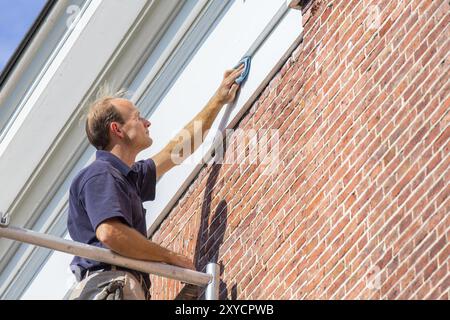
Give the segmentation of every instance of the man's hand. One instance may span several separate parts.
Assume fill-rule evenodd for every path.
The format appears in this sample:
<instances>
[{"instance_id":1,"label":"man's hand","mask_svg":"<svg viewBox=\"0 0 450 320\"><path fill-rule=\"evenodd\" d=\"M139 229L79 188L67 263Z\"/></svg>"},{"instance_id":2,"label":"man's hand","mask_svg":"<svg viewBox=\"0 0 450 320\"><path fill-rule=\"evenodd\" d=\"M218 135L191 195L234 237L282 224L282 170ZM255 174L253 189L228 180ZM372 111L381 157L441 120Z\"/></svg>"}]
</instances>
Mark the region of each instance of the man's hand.
<instances>
[{"instance_id":1,"label":"man's hand","mask_svg":"<svg viewBox=\"0 0 450 320\"><path fill-rule=\"evenodd\" d=\"M215 97L219 103L226 104L233 102L236 96L239 86L235 81L239 77L243 71L243 63L238 69L228 70L225 72L223 80L221 84L215 94Z\"/></svg>"},{"instance_id":2,"label":"man's hand","mask_svg":"<svg viewBox=\"0 0 450 320\"><path fill-rule=\"evenodd\" d=\"M170 260L170 262L169 263L176 266L193 270L195 270L195 267L192 261L187 257L183 255L175 253L171 253Z\"/></svg>"},{"instance_id":3,"label":"man's hand","mask_svg":"<svg viewBox=\"0 0 450 320\"><path fill-rule=\"evenodd\" d=\"M184 154L174 153L180 158L185 159L198 148L194 138L198 133L203 139L211 127L217 115L225 104L232 102L235 99L239 86L235 81L239 77L243 71L244 65L242 64L239 68L231 70L225 72L223 81L214 95L209 101L207 105L185 126L183 130L179 133L158 153L152 157L156 165L156 171L157 179L180 162L174 162L172 157L175 149L182 149ZM179 141L179 137L186 137L186 132L188 133L190 148L186 153L182 147L187 141ZM200 128L196 128L195 123L201 123ZM201 132L197 132L194 130L201 130Z\"/></svg>"},{"instance_id":4,"label":"man's hand","mask_svg":"<svg viewBox=\"0 0 450 320\"><path fill-rule=\"evenodd\" d=\"M120 255L134 259L166 263L189 269L195 270L194 266L191 260L184 256L167 249L147 239L136 230L130 227L117 218L113 218L105 221L98 226L96 232L97 238L107 247Z\"/></svg>"}]
</instances>

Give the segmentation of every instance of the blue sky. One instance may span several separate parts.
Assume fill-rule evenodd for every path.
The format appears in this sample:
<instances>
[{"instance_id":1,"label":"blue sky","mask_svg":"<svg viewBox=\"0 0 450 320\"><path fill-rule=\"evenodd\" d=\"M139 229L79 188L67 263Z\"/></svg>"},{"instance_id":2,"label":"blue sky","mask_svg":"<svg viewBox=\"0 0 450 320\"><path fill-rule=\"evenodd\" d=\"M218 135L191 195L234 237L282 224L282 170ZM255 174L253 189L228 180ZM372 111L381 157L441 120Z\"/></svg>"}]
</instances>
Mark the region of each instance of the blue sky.
<instances>
[{"instance_id":1,"label":"blue sky","mask_svg":"<svg viewBox=\"0 0 450 320\"><path fill-rule=\"evenodd\" d=\"M0 73L31 26L45 4L47 0L0 0Z\"/></svg>"}]
</instances>

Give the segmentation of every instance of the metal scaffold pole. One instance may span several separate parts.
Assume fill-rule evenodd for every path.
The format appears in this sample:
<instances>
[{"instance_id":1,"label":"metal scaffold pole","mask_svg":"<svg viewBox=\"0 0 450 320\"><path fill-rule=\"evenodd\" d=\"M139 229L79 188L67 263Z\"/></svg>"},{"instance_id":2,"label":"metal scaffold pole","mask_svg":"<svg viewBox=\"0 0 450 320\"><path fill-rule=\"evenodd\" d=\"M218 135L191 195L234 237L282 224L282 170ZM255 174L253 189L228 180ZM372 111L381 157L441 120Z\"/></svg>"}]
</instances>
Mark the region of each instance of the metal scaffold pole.
<instances>
[{"instance_id":1,"label":"metal scaffold pole","mask_svg":"<svg viewBox=\"0 0 450 320\"><path fill-rule=\"evenodd\" d=\"M52 235L45 234L22 228L9 226L9 220L7 216L0 216L0 238L5 238L38 246L106 263L131 269L176 280L206 288L206 299L214 300L218 299L220 268L217 264L213 263L208 264L206 273L196 271L161 263L132 259L118 255L110 250L60 238Z\"/></svg>"}]
</instances>

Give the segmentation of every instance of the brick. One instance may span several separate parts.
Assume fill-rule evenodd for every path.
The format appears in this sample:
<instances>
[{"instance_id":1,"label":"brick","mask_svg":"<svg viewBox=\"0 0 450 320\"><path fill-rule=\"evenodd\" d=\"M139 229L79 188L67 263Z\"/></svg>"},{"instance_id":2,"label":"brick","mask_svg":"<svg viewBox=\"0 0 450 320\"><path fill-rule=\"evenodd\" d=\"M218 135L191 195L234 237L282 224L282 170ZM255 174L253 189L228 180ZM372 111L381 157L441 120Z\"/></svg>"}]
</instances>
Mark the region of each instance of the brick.
<instances>
[{"instance_id":1,"label":"brick","mask_svg":"<svg viewBox=\"0 0 450 320\"><path fill-rule=\"evenodd\" d=\"M244 167L226 164L220 167L204 166L195 181L181 197L153 237L154 241L194 256L201 267L216 256L223 262L221 297L243 299L328 299L332 298L397 299L448 299L449 270L448 221L445 215L448 210L449 144L448 107L450 103L448 77L448 4L444 1L380 2L381 25L373 30L366 28L369 2L336 0L329 6L324 2L317 3L304 22L304 40L252 104L235 129L278 129L280 133L280 165L275 175L264 176L257 165L248 164ZM183 287L177 282L156 279L152 288L155 298L173 299ZM370 265L379 265L382 282L381 290L368 290L365 277ZM222 201L227 201L227 210L215 211ZM236 147L231 143L227 152Z\"/></svg>"}]
</instances>

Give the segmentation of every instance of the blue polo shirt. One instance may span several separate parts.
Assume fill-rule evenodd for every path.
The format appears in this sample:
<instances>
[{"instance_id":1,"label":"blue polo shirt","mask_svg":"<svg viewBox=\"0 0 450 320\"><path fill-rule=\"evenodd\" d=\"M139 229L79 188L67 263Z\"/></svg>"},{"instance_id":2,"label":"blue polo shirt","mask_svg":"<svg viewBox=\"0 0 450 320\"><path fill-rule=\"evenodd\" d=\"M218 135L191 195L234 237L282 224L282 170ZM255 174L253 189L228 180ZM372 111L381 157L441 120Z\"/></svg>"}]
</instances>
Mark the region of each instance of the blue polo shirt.
<instances>
[{"instance_id":1,"label":"blue polo shirt","mask_svg":"<svg viewBox=\"0 0 450 320\"><path fill-rule=\"evenodd\" d=\"M150 159L137 162L130 168L120 159L110 152L104 151L97 151L95 161L80 172L73 180L70 189L68 223L68 231L73 240L95 246L106 248L96 237L96 228L107 219L118 218L127 225L135 229L147 238L146 225L146 211L141 203L155 199L156 173L155 163ZM71 270L77 277L85 275L86 270L102 269L110 265L76 256L71 263Z\"/></svg>"}]
</instances>

